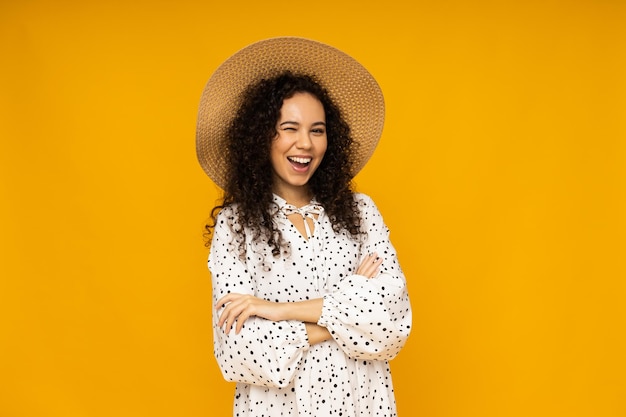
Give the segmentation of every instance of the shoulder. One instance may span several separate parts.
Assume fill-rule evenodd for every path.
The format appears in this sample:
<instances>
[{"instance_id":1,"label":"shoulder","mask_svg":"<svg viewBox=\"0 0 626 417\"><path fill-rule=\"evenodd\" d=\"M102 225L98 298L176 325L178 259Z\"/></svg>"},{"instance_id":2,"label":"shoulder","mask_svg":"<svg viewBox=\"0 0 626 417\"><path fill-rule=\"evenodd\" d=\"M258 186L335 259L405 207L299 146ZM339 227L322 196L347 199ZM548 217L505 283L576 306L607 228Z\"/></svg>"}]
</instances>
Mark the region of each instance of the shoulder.
<instances>
[{"instance_id":1,"label":"shoulder","mask_svg":"<svg viewBox=\"0 0 626 417\"><path fill-rule=\"evenodd\" d=\"M224 221L227 219L236 217L237 213L237 209L236 205L230 204L232 205L227 205L221 208L220 209L216 217L217 221Z\"/></svg>"},{"instance_id":2,"label":"shoulder","mask_svg":"<svg viewBox=\"0 0 626 417\"><path fill-rule=\"evenodd\" d=\"M215 225L216 229L222 229L227 226L231 230L237 232L241 230L239 226L239 219L237 205L235 204L231 204L225 206L221 208L217 215L215 219Z\"/></svg>"},{"instance_id":3,"label":"shoulder","mask_svg":"<svg viewBox=\"0 0 626 417\"><path fill-rule=\"evenodd\" d=\"M369 195L362 193L354 193L353 196L354 200L357 204L361 211L374 209L377 211L376 205L373 200Z\"/></svg>"},{"instance_id":4,"label":"shoulder","mask_svg":"<svg viewBox=\"0 0 626 417\"><path fill-rule=\"evenodd\" d=\"M362 224L366 229L373 228L377 228L384 224L384 220L382 214L373 200L370 196L362 193L354 193L354 198L360 212Z\"/></svg>"}]
</instances>

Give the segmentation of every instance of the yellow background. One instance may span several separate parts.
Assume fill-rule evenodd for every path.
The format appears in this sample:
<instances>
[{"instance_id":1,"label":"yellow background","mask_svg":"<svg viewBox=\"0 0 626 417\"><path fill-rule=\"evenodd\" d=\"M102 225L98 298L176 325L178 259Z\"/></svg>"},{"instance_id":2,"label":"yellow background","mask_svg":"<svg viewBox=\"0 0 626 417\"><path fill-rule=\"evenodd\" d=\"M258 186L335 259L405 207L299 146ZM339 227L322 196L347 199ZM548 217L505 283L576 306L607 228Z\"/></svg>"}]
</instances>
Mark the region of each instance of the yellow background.
<instances>
[{"instance_id":1,"label":"yellow background","mask_svg":"<svg viewBox=\"0 0 626 417\"><path fill-rule=\"evenodd\" d=\"M304 36L332 44L360 60L378 80L386 96L388 115L382 141L370 163L357 178L358 190L372 195L385 217L407 276L414 310L414 329L408 345L392 363L400 416L457 417L547 416L626 417L626 3L617 0L525 1L244 1L4 1L0 5L0 417L203 416L230 415L233 385L223 381L212 355L210 320L210 281L201 229L218 194L195 160L195 122L200 93L213 70L233 52L258 39L282 35Z\"/></svg>"}]
</instances>

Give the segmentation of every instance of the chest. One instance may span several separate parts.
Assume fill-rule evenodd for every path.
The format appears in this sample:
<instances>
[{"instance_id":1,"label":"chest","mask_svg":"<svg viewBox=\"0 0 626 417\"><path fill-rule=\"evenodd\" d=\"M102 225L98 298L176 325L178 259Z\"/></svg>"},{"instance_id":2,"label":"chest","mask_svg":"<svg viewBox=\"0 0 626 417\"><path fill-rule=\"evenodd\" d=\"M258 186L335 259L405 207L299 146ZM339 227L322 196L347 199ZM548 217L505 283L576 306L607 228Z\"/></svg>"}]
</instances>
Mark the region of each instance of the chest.
<instances>
[{"instance_id":1,"label":"chest","mask_svg":"<svg viewBox=\"0 0 626 417\"><path fill-rule=\"evenodd\" d=\"M278 302L298 301L320 297L329 292L344 278L354 273L359 263L360 253L360 243L343 233L336 234L327 220L320 218L315 225L312 236L307 240L291 222L281 223L281 231L289 246L286 254L275 259L267 250L262 250L262 245L248 244L247 249L247 265L255 286L255 295L268 300Z\"/></svg>"}]
</instances>

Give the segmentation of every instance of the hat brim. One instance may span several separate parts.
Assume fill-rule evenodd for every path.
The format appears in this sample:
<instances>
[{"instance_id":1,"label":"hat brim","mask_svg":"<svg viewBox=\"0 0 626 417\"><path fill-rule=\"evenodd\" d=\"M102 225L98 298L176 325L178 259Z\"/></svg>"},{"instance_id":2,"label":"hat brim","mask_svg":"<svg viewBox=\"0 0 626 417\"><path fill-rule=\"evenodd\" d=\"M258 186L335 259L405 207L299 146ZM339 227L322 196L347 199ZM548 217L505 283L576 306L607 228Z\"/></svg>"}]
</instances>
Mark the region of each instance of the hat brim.
<instances>
[{"instance_id":1,"label":"hat brim","mask_svg":"<svg viewBox=\"0 0 626 417\"><path fill-rule=\"evenodd\" d=\"M256 42L238 51L219 66L207 82L201 97L197 121L196 142L197 157L205 173L222 189L226 186L226 132L240 104L241 95L249 85L287 70L297 74L306 74L315 78L327 91L350 127L353 140L358 143L354 153L353 176L361 170L373 153L382 133L385 114L384 100L380 87L372 75L357 61L342 51L323 43L299 37L278 37Z\"/></svg>"}]
</instances>

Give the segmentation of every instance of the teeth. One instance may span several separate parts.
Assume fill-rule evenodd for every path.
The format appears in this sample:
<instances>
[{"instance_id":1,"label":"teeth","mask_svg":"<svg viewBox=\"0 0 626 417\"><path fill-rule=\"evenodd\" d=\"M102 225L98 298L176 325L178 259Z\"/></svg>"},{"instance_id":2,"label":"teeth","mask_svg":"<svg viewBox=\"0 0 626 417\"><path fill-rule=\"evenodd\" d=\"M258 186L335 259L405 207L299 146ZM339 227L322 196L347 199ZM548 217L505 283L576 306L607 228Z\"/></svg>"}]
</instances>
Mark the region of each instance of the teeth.
<instances>
[{"instance_id":1,"label":"teeth","mask_svg":"<svg viewBox=\"0 0 626 417\"><path fill-rule=\"evenodd\" d=\"M313 158L308 158L292 157L288 157L288 159L294 162L305 164L309 163L312 159Z\"/></svg>"}]
</instances>

